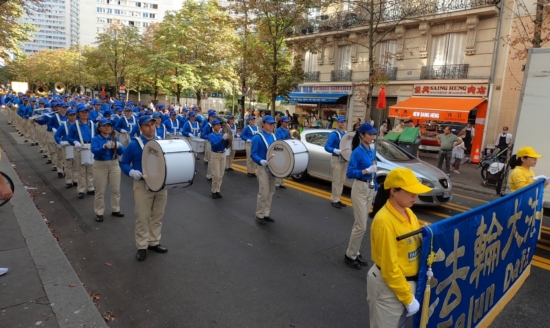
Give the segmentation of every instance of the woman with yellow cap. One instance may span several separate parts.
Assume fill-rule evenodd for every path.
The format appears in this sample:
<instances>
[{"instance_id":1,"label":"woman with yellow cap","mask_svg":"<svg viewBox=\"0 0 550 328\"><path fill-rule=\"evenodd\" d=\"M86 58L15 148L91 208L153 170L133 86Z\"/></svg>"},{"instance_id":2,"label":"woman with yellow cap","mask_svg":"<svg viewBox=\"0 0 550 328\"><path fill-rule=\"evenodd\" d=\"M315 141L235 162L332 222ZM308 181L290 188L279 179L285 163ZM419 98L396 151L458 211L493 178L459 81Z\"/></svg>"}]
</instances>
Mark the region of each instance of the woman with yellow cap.
<instances>
[{"instance_id":1,"label":"woman with yellow cap","mask_svg":"<svg viewBox=\"0 0 550 328\"><path fill-rule=\"evenodd\" d=\"M374 203L373 211L370 215L374 218L371 229L371 255L374 263L367 275L367 299L369 307L370 328L383 328L404 327L408 317L418 312L420 305L415 296L420 260L421 242L420 235L414 235L397 242L396 238L419 229L420 225L416 216L410 208L415 204L416 195L430 192L431 188L421 184L414 174L412 170L405 168L396 168L389 172L384 182L380 187Z\"/></svg>"},{"instance_id":2,"label":"woman with yellow cap","mask_svg":"<svg viewBox=\"0 0 550 328\"><path fill-rule=\"evenodd\" d=\"M537 162L537 159L543 156L537 153L532 147L523 147L518 150L517 155L513 155L510 160L510 166L513 170L509 179L511 192L513 192L530 184L539 179L546 179L545 186L547 186L550 182L550 178L542 175L537 177L531 168L536 166Z\"/></svg>"}]
</instances>

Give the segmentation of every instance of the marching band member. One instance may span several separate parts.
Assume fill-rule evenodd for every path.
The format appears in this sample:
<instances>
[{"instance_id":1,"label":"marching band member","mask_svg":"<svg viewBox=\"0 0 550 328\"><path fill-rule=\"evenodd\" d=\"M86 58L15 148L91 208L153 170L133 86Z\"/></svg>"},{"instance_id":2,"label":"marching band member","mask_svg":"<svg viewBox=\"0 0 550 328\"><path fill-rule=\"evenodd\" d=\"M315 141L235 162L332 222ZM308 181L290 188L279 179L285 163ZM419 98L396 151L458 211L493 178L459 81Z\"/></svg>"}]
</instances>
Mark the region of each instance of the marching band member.
<instances>
[{"instance_id":1,"label":"marching band member","mask_svg":"<svg viewBox=\"0 0 550 328\"><path fill-rule=\"evenodd\" d=\"M19 131L20 135L24 137L24 142L27 143L28 141L28 136L27 127L28 123L27 110L28 105L29 107L29 102L27 97L23 97L21 98L22 102L23 103L19 105L18 113L19 127Z\"/></svg>"},{"instance_id":2,"label":"marching band member","mask_svg":"<svg viewBox=\"0 0 550 328\"><path fill-rule=\"evenodd\" d=\"M124 115L118 122L114 128L120 133L120 137L122 145L126 147L130 141L129 135L133 128L137 125L137 121L136 117L131 113L133 113L131 108L125 108Z\"/></svg>"},{"instance_id":3,"label":"marching band member","mask_svg":"<svg viewBox=\"0 0 550 328\"><path fill-rule=\"evenodd\" d=\"M183 134L186 138L189 143L191 144L192 142L192 138L195 137L200 138L201 134L200 129L200 125L196 120L196 115L194 111L189 112L189 118L183 126ZM199 160L198 154L194 153L196 161L197 160Z\"/></svg>"},{"instance_id":4,"label":"marching band member","mask_svg":"<svg viewBox=\"0 0 550 328\"><path fill-rule=\"evenodd\" d=\"M57 145L53 137L56 131L56 127L60 124L58 124L57 119L54 114L60 112L61 108L68 108L68 105L63 102L61 103L57 103L54 107L53 113L48 116L47 127L46 131L47 131L48 160L46 164L52 164L52 171L57 171Z\"/></svg>"},{"instance_id":5,"label":"marching band member","mask_svg":"<svg viewBox=\"0 0 550 328\"><path fill-rule=\"evenodd\" d=\"M42 112L40 118L35 119L35 125L38 124L39 128L39 139L40 153L43 153L43 158L49 158L48 135L47 127L49 120L49 118L53 115L53 111L49 108L45 108ZM57 108L59 104L55 101L52 101L51 106Z\"/></svg>"},{"instance_id":6,"label":"marching band member","mask_svg":"<svg viewBox=\"0 0 550 328\"><path fill-rule=\"evenodd\" d=\"M239 138L240 136L241 135L237 133L237 127L234 122L235 122L234 116L233 115L229 115L228 117L227 115L227 123L230 127L233 138ZM237 150L233 149L232 145L228 145L231 146L231 151L229 155L227 156L225 170L227 171L231 171L235 170L232 167L232 166L236 151Z\"/></svg>"},{"instance_id":7,"label":"marching band member","mask_svg":"<svg viewBox=\"0 0 550 328\"><path fill-rule=\"evenodd\" d=\"M101 111L100 106L101 108L101 104L98 101L94 99L95 100L91 102L92 106L91 111L90 109L89 120L90 120L95 123L96 123L101 119L103 118L102 112L103 114L106 110L105 111Z\"/></svg>"},{"instance_id":8,"label":"marching band member","mask_svg":"<svg viewBox=\"0 0 550 328\"><path fill-rule=\"evenodd\" d=\"M94 155L93 172L95 186L94 209L97 222L102 222L105 208L104 196L108 181L109 182L111 199L111 216L122 217L125 215L120 211L120 191L121 171L117 157L123 154L124 148L120 142L116 137L112 125L112 121L105 119L101 119L98 124L98 134L92 138L91 150Z\"/></svg>"},{"instance_id":9,"label":"marching band member","mask_svg":"<svg viewBox=\"0 0 550 328\"><path fill-rule=\"evenodd\" d=\"M63 167L65 159L63 148L56 141L54 137L57 131L67 119L66 115L67 109L66 105L62 104L58 112L53 114L48 123L48 127L51 131L50 138L50 142L54 145L50 148L55 151L51 156L51 160L55 169L57 170L58 178L64 178Z\"/></svg>"},{"instance_id":10,"label":"marching band member","mask_svg":"<svg viewBox=\"0 0 550 328\"><path fill-rule=\"evenodd\" d=\"M174 110L170 111L170 115L169 119L164 122L164 124L167 129L167 135L181 135L181 126L180 122L177 118L177 114Z\"/></svg>"},{"instance_id":11,"label":"marching band member","mask_svg":"<svg viewBox=\"0 0 550 328\"><path fill-rule=\"evenodd\" d=\"M74 153L74 146L71 146L68 139L69 127L76 122L76 111L72 110L67 110L66 114L67 120L62 122L62 126L60 126L54 136L57 143L63 147L64 159L64 167L66 188L72 188L72 186L77 184L78 178L78 170L75 159L67 159L65 152L67 151L67 147L73 147L73 155Z\"/></svg>"},{"instance_id":12,"label":"marching band member","mask_svg":"<svg viewBox=\"0 0 550 328\"><path fill-rule=\"evenodd\" d=\"M107 101L106 97L101 97L100 99L100 103L99 112L101 113L111 108L111 106Z\"/></svg>"},{"instance_id":13,"label":"marching band member","mask_svg":"<svg viewBox=\"0 0 550 328\"><path fill-rule=\"evenodd\" d=\"M291 139L291 137L290 132L288 128L289 122L290 121L288 117L284 116L281 119L281 125L280 127L276 129L275 134L277 140L284 140ZM284 178L276 178L276 180L275 184L276 188L286 189Z\"/></svg>"},{"instance_id":14,"label":"marching band member","mask_svg":"<svg viewBox=\"0 0 550 328\"><path fill-rule=\"evenodd\" d=\"M133 187L136 220L135 227L135 236L136 246L138 250L136 255L137 261L142 261L146 259L146 250L149 249L159 253L166 253L168 249L160 245L162 222L167 202L167 189L156 192L150 191L147 187L143 179L142 160L143 146L150 140L154 138L155 130L155 123L152 117L144 115L138 119L141 135L131 141L125 150L120 165L123 172L130 177L134 178Z\"/></svg>"},{"instance_id":15,"label":"marching band member","mask_svg":"<svg viewBox=\"0 0 550 328\"><path fill-rule=\"evenodd\" d=\"M341 202L340 197L342 193L345 180L346 172L348 165L348 163L341 158L340 141L342 137L346 134L345 128L346 120L345 116L339 116L337 120L338 128L331 133L325 144L325 151L331 154L332 188L331 205L339 209L347 206Z\"/></svg>"},{"instance_id":16,"label":"marching band member","mask_svg":"<svg viewBox=\"0 0 550 328\"><path fill-rule=\"evenodd\" d=\"M212 179L211 196L213 199L222 198L220 190L225 169L225 160L226 162L225 150L228 145L228 140L229 136L221 131L221 123L217 118L211 122L212 126L212 132L208 136L208 140L211 145L211 152L209 165L211 168Z\"/></svg>"},{"instance_id":17,"label":"marching band member","mask_svg":"<svg viewBox=\"0 0 550 328\"><path fill-rule=\"evenodd\" d=\"M369 187L369 183L373 178L376 179L376 173L377 169L375 159L375 152L372 145L377 131L369 123L362 123L353 139L352 144L354 148L351 155L349 164L346 171L348 179L355 179L352 187L351 194L354 216L354 222L348 247L346 251L345 258L346 263L355 269L360 270L362 265L367 265L367 261L362 258L359 251L363 237L367 228L367 218L376 190Z\"/></svg>"},{"instance_id":18,"label":"marching band member","mask_svg":"<svg viewBox=\"0 0 550 328\"><path fill-rule=\"evenodd\" d=\"M271 222L275 222L275 220L269 217L273 195L275 191L275 177L272 176L267 167L268 163L267 154L268 147L277 139L273 133L275 125L275 122L270 115L266 115L263 119L262 124L262 131L254 136L251 143L251 157L257 165L261 165L262 167L258 169L257 177L259 185L259 189L257 199L257 204L255 216L257 223L264 225L266 221Z\"/></svg>"},{"instance_id":19,"label":"marching band member","mask_svg":"<svg viewBox=\"0 0 550 328\"><path fill-rule=\"evenodd\" d=\"M215 120L217 116L216 115L215 111L209 109L208 114L208 121L204 121L201 130L201 137L206 140L205 147L205 151L204 158L205 164L208 164L206 177L208 181L212 181L212 168L210 164L211 150L211 146L208 140L208 136L212 131L212 126L211 122Z\"/></svg>"},{"instance_id":20,"label":"marching band member","mask_svg":"<svg viewBox=\"0 0 550 328\"><path fill-rule=\"evenodd\" d=\"M38 144L37 140L35 124L34 123L34 119L32 118L35 114L35 110L39 108L36 98L31 98L30 111L28 115L29 131L29 135L31 143L31 146L34 146Z\"/></svg>"},{"instance_id":21,"label":"marching band member","mask_svg":"<svg viewBox=\"0 0 550 328\"><path fill-rule=\"evenodd\" d=\"M197 106L193 106L192 109L195 113L196 117L196 121L202 126L203 120L202 116L198 114L200 110Z\"/></svg>"},{"instance_id":22,"label":"marching band member","mask_svg":"<svg viewBox=\"0 0 550 328\"><path fill-rule=\"evenodd\" d=\"M89 109L83 104L78 104L76 112L77 112L78 120L69 127L69 136L68 134L69 143L75 146L76 150L75 156L76 160L76 165L79 170L77 192L78 190L78 199L84 199L84 193L86 190L88 195L95 195L93 171L90 165L83 165L81 153L83 149L91 149L91 141L94 136L95 126L93 122L88 119L89 115Z\"/></svg>"},{"instance_id":23,"label":"marching band member","mask_svg":"<svg viewBox=\"0 0 550 328\"><path fill-rule=\"evenodd\" d=\"M246 143L246 152L247 162L246 160L247 166L247 177L256 177L255 173L257 166L251 155L251 143L254 136L259 133L258 129L255 124L255 116L251 115L248 118L248 125L242 130L241 137Z\"/></svg>"},{"instance_id":24,"label":"marching band member","mask_svg":"<svg viewBox=\"0 0 550 328\"><path fill-rule=\"evenodd\" d=\"M152 118L155 119L155 139L159 140L160 139L166 139L167 133L166 125L162 124L162 117L160 113L159 112L155 112L154 114L153 112Z\"/></svg>"}]
</instances>

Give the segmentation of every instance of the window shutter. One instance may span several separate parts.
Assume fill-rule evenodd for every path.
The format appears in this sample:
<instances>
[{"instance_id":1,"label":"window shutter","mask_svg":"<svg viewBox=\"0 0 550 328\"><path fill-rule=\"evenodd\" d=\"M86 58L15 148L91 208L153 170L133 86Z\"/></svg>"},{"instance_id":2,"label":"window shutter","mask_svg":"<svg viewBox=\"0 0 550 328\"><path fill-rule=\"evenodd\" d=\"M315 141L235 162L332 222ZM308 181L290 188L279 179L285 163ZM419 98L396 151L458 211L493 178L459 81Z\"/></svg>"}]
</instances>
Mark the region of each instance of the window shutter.
<instances>
[{"instance_id":1,"label":"window shutter","mask_svg":"<svg viewBox=\"0 0 550 328\"><path fill-rule=\"evenodd\" d=\"M449 36L448 49L446 63L450 65L457 64L462 64L464 63L466 47L466 33L450 33Z\"/></svg>"},{"instance_id":2,"label":"window shutter","mask_svg":"<svg viewBox=\"0 0 550 328\"><path fill-rule=\"evenodd\" d=\"M380 43L380 49L378 62L381 68L386 68L395 67L396 57L396 40L388 40Z\"/></svg>"},{"instance_id":3,"label":"window shutter","mask_svg":"<svg viewBox=\"0 0 550 328\"><path fill-rule=\"evenodd\" d=\"M342 70L344 71L351 70L351 47L348 45L344 46L340 46L339 49L339 61L338 70Z\"/></svg>"}]
</instances>

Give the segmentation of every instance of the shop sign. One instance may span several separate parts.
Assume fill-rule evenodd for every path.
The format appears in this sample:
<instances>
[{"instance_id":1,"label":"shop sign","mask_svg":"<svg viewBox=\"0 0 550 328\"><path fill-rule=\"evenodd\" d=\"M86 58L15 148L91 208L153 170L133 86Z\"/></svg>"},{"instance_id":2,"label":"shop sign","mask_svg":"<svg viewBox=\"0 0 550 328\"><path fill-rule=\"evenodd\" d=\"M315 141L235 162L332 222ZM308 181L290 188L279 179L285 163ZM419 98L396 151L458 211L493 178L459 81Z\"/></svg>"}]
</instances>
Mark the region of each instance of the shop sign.
<instances>
[{"instance_id":1,"label":"shop sign","mask_svg":"<svg viewBox=\"0 0 550 328\"><path fill-rule=\"evenodd\" d=\"M419 119L440 121L462 123L467 123L468 119L469 113L465 112L453 111L447 111L443 110L439 111L428 111L417 109L403 109L394 107L390 107L388 116L403 119Z\"/></svg>"},{"instance_id":2,"label":"shop sign","mask_svg":"<svg viewBox=\"0 0 550 328\"><path fill-rule=\"evenodd\" d=\"M311 93L344 93L351 94L352 92L352 86L350 85L348 86L300 86L296 88L293 89L292 92Z\"/></svg>"},{"instance_id":3,"label":"shop sign","mask_svg":"<svg viewBox=\"0 0 550 328\"><path fill-rule=\"evenodd\" d=\"M296 106L299 107L318 107L318 105L317 104L305 103L297 103Z\"/></svg>"},{"instance_id":4,"label":"shop sign","mask_svg":"<svg viewBox=\"0 0 550 328\"><path fill-rule=\"evenodd\" d=\"M469 97L486 97L488 94L488 89L487 84L415 84L413 90L413 95L418 96L447 96L458 97L462 96Z\"/></svg>"}]
</instances>

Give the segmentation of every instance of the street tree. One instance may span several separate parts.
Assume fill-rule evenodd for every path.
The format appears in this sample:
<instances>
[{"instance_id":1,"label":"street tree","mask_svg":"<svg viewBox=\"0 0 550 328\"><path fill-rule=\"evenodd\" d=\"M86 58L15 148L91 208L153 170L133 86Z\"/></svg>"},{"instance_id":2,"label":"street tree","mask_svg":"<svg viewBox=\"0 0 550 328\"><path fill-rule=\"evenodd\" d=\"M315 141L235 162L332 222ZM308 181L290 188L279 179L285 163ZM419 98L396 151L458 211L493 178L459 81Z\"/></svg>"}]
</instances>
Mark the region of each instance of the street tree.
<instances>
[{"instance_id":1,"label":"street tree","mask_svg":"<svg viewBox=\"0 0 550 328\"><path fill-rule=\"evenodd\" d=\"M9 54L21 55L20 45L22 41L28 41L33 32L38 30L31 24L20 21L26 13L32 16L35 13L43 11L39 6L44 0L0 0L0 58L8 59L12 56Z\"/></svg>"}]
</instances>

